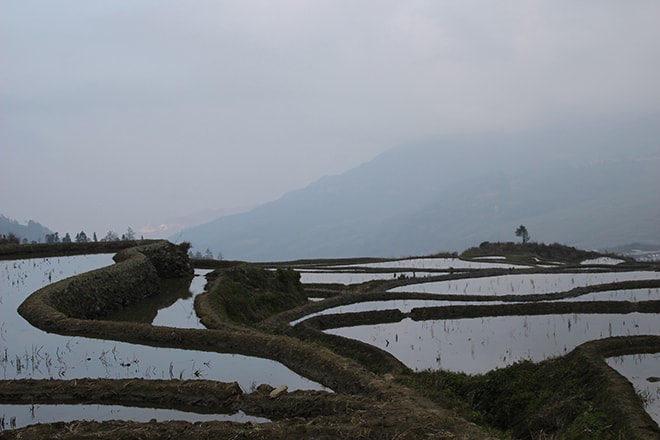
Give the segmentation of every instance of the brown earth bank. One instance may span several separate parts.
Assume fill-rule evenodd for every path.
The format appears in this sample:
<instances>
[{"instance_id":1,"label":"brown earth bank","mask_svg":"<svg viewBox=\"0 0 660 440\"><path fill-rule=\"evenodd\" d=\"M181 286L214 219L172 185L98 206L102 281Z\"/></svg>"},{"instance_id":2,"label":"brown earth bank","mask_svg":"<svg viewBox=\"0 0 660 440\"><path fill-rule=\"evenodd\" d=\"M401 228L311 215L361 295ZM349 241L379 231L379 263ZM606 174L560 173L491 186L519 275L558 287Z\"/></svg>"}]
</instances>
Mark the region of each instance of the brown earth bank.
<instances>
[{"instance_id":1,"label":"brown earth bank","mask_svg":"<svg viewBox=\"0 0 660 440\"><path fill-rule=\"evenodd\" d=\"M252 415L274 420L296 417L309 417L343 415L355 411L368 411L379 402L365 397L321 391L299 390L292 392L284 392L271 395L276 389L266 384L260 384L252 393L244 393L237 383L226 383L204 380L193 380L97 379L53 380L27 380L0 381L2 401L11 404L32 404L36 402L55 404L73 404L77 403L134 406L156 408L167 408L213 414L232 414L242 411Z\"/></svg>"},{"instance_id":2,"label":"brown earth bank","mask_svg":"<svg viewBox=\"0 0 660 440\"><path fill-rule=\"evenodd\" d=\"M271 422L261 424L224 422L189 423L185 422L137 423L127 421L54 423L0 432L0 439L75 438L142 438L454 438L471 439L504 438L509 436L489 428L483 428L464 419L470 415L439 402L414 387L408 386L406 378L413 374L389 355L371 346L362 347L342 338L325 339L323 332L308 323L290 328L288 318L301 312L287 311L248 326L229 322L222 318L210 302L207 294L196 297L196 310L209 330L175 329L136 323L121 323L71 316L65 305L60 311L53 307L50 299L72 288L66 282L51 285L34 293L20 306L20 313L34 325L44 330L64 334L126 341L152 345L244 354L277 360L302 375L323 384L335 392L297 391L270 398L271 387L265 384L252 393L243 393L236 385L204 381L88 380L66 381L0 381L0 398L2 402L68 403L77 402L113 403L187 409L193 408L200 412L241 410L249 414L269 418ZM604 395L616 395L603 410L603 414L626 415L613 423L610 438L639 439L660 438L657 426L644 411L630 384L605 364L603 357L632 352L660 352L660 338L621 338L609 341L584 344L572 353L596 377ZM560 431L548 436L542 431L530 432L524 438L583 438L564 436ZM122 262L141 259L142 252L130 253ZM366 353L366 367L360 356L352 357L350 353ZM373 288L358 287L358 294L373 292Z\"/></svg>"},{"instance_id":3,"label":"brown earth bank","mask_svg":"<svg viewBox=\"0 0 660 440\"><path fill-rule=\"evenodd\" d=\"M321 418L312 420L294 419L262 424L226 422L209 422L191 423L174 421L142 423L126 421L57 423L42 425L36 425L14 432L0 432L0 439L23 439L27 440L58 439L62 440L85 439L100 439L104 440L127 439L143 440L160 439L200 439L204 440L231 439L285 439L317 439L321 440L383 438L400 439L463 439L474 438L467 435L457 436L448 431L432 430L425 426L413 426L409 429L392 426L403 421L399 419L388 418L388 413L383 413L378 418L366 420L361 417L333 417L331 421Z\"/></svg>"},{"instance_id":4,"label":"brown earth bank","mask_svg":"<svg viewBox=\"0 0 660 440\"><path fill-rule=\"evenodd\" d=\"M151 244L159 242L163 242L163 240L124 240L122 241L95 242L75 243L56 243L48 244L44 243L30 244L8 244L0 245L0 260L24 259L57 256L63 256L117 252L129 248Z\"/></svg>"}]
</instances>

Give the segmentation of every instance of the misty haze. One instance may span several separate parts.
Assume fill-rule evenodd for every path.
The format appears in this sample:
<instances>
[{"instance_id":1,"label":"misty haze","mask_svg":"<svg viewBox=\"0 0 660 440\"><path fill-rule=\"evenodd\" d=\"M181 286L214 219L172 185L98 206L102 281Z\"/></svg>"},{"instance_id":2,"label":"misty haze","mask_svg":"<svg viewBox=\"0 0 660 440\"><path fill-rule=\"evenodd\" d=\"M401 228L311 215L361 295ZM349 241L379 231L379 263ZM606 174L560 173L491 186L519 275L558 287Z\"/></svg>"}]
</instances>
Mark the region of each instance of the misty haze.
<instances>
[{"instance_id":1,"label":"misty haze","mask_svg":"<svg viewBox=\"0 0 660 440\"><path fill-rule=\"evenodd\" d=\"M660 2L473 1L229 1L163 2L159 0L68 1L0 0L0 308L0 438L397 438L660 439L660 190Z\"/></svg>"},{"instance_id":2,"label":"misty haze","mask_svg":"<svg viewBox=\"0 0 660 440\"><path fill-rule=\"evenodd\" d=\"M617 3L558 4L554 2L508 5L415 1L407 4L283 2L203 2L193 5L119 1L101 5L78 1L62 5L40 5L36 14L33 2L4 2L0 50L5 66L0 73L1 214L22 224L32 219L60 235L124 233L130 226L138 237L192 241L196 251L248 259L324 256L398 256L441 251L458 251L485 241L512 240L511 229L527 223L533 239L606 250L634 243L660 245L656 194L660 105L660 52L656 42L659 7L651 2L631 8Z\"/></svg>"}]
</instances>

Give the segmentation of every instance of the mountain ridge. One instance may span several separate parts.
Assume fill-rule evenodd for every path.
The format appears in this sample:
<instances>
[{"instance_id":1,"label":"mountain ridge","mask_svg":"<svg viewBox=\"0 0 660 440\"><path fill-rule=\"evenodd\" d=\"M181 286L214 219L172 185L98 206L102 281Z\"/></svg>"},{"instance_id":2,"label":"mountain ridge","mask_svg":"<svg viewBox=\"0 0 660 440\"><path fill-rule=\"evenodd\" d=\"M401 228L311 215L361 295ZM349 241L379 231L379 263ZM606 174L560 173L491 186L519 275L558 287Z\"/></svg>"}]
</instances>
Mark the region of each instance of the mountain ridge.
<instances>
[{"instance_id":1,"label":"mountain ridge","mask_svg":"<svg viewBox=\"0 0 660 440\"><path fill-rule=\"evenodd\" d=\"M489 142L486 148L480 139L471 143L432 143L396 148L340 175L323 177L304 188L289 192L279 199L244 213L219 218L209 223L182 231L178 237L198 248L221 251L225 257L250 261L359 256L396 257L429 254L442 251L459 251L486 241L509 241L519 223L527 225L533 239L591 248L621 245L635 241L648 242L658 241L654 220L660 218L657 200L650 189L660 187L660 179L656 171L660 161L628 159L595 154L591 161L588 153L581 157L558 154L554 149L540 149L530 152L521 148L529 139L512 142L508 139ZM557 140L545 139L545 143L550 146ZM564 151L571 151L570 145L563 145Z\"/></svg>"},{"instance_id":2,"label":"mountain ridge","mask_svg":"<svg viewBox=\"0 0 660 440\"><path fill-rule=\"evenodd\" d=\"M12 234L19 238L21 241L26 240L29 242L45 242L46 235L54 233L50 229L33 220L28 220L26 224L24 225L13 219L0 214L0 233L5 235Z\"/></svg>"}]
</instances>

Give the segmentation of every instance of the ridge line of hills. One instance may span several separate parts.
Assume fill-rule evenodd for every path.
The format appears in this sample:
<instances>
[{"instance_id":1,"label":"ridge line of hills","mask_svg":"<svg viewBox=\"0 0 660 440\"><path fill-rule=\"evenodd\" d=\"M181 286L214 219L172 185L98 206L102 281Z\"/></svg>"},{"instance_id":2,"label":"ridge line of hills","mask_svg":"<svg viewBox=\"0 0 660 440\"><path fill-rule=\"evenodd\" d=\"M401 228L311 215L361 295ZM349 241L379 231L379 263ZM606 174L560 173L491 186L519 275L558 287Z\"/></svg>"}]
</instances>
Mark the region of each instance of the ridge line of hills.
<instances>
[{"instance_id":1,"label":"ridge line of hills","mask_svg":"<svg viewBox=\"0 0 660 440\"><path fill-rule=\"evenodd\" d=\"M225 258L252 261L292 260L310 258L375 257L402 257L465 249L486 241L497 242L515 239L514 232L518 225L525 224L534 241L564 244L584 249L609 249L631 243L660 243L660 205L656 189L660 187L660 160L650 139L633 146L625 158L616 154L622 134L612 138L606 132L592 142L597 146L580 155L576 154L585 136L570 137L563 133L554 137L549 135L533 151L523 148L532 140L512 138L431 143L396 148L342 174L324 177L304 188L287 193L279 199L244 213L221 217L208 223L187 229L176 235L177 240L191 242L195 248L222 252Z\"/></svg>"}]
</instances>

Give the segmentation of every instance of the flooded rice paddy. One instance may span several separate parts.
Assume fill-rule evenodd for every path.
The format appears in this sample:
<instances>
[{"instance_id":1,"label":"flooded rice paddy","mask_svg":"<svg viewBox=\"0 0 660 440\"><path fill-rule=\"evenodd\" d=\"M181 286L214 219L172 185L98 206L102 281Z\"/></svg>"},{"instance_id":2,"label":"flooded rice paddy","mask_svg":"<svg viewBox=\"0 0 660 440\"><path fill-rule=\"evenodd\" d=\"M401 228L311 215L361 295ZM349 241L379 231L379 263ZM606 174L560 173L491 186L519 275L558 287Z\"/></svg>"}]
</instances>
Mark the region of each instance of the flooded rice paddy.
<instances>
[{"instance_id":1,"label":"flooded rice paddy","mask_svg":"<svg viewBox=\"0 0 660 440\"><path fill-rule=\"evenodd\" d=\"M29 294L49 283L114 263L110 254L9 261L0 261L0 272L4 281L2 300L3 309L12 312L3 314L0 324L0 379L52 379L99 378L117 379L132 378L159 379L192 379L201 378L227 382L237 381L244 389L249 389L253 383L287 384L290 389L319 389L319 385L301 377L279 363L270 360L239 355L147 346L116 341L64 336L44 332L32 326L16 313L16 309ZM169 313L180 310L182 318L167 321L168 325L177 326L186 321L193 312L177 301L166 314L156 316L156 321L163 322ZM204 278L194 278L199 283Z\"/></svg>"},{"instance_id":2,"label":"flooded rice paddy","mask_svg":"<svg viewBox=\"0 0 660 440\"><path fill-rule=\"evenodd\" d=\"M324 389L321 385L302 377L275 361L233 354L153 347L116 341L64 336L46 333L33 327L16 313L17 306L35 290L64 278L112 264L112 254L0 261L0 305L3 311L0 321L0 379L74 379L78 378L205 379L238 383L245 392L260 384L287 385L290 389ZM388 352L415 371L431 369L479 374L523 360L539 361L568 353L583 342L614 336L660 335L657 315L648 313L610 314L565 313L553 315L505 316L417 321L408 318L398 322L328 329L327 333L361 341ZM575 288L625 281L660 279L660 273L652 271L616 271L592 273L574 269L573 273L522 273L411 284L388 290L394 295L404 296L408 292L457 295L449 300L395 298L383 301L365 301L328 308L293 321L293 325L317 315L352 313L397 309L407 314L414 308L463 306L476 304L494 306L504 304L496 296L565 292ZM174 410L103 405L0 405L0 430L53 421L126 419L139 421L162 420L225 420L262 422L266 420L239 413L229 415L188 413ZM437 270L470 269L517 268L494 257L482 262L443 258L412 259L352 266L336 266L312 270L300 270L303 283L335 283L349 285L374 280L388 280L438 275ZM204 329L194 310L194 297L203 291L206 271L198 270L190 285L173 288L165 302L145 302L144 306L123 314L123 319L170 327ZM660 369L660 354L613 357L607 362L632 382L654 420L660 418ZM639 301L660 300L660 287L596 292L558 301ZM462 295L494 296L490 301L467 301ZM594 260L584 264L617 265L614 261ZM373 268L374 272L349 270L356 267Z\"/></svg>"},{"instance_id":3,"label":"flooded rice paddy","mask_svg":"<svg viewBox=\"0 0 660 440\"><path fill-rule=\"evenodd\" d=\"M653 419L656 423L660 424L660 353L645 354L645 353L632 355L620 356L607 359L608 365L625 377L630 381L642 401L647 412Z\"/></svg>"},{"instance_id":4,"label":"flooded rice paddy","mask_svg":"<svg viewBox=\"0 0 660 440\"><path fill-rule=\"evenodd\" d=\"M523 360L540 361L565 354L584 342L612 336L627 336L644 334L660 335L660 328L655 314L630 313L625 315L615 314L576 314L488 317L449 320L415 321L407 318L399 322L330 329L327 333L358 340L375 346L391 354L415 371L432 370L443 370L473 374L483 373Z\"/></svg>"},{"instance_id":5,"label":"flooded rice paddy","mask_svg":"<svg viewBox=\"0 0 660 440\"><path fill-rule=\"evenodd\" d=\"M417 321L407 318L399 322L364 325L324 330L326 333L361 341L388 352L414 371L435 370L480 374L524 360L538 361L566 354L584 342L615 336L660 335L657 314L646 313L612 314L603 313L571 314L488 317ZM359 302L326 308L289 323L294 325L318 315L355 313L388 310L397 310L408 314L415 308L485 305L496 306L505 302L496 300L498 295L526 295L568 292L572 289L626 281L660 280L660 272L643 270L631 271L587 272L578 269L571 272L511 274L409 284L388 290L391 294L420 293L455 295L452 299L397 299ZM452 259L410 259L391 262L364 264L358 266L382 269L376 273L348 273L344 267L338 267L334 273L302 273L303 280L316 283L331 282L349 285L359 281L396 279L401 275L407 278L439 275L438 271L424 273L423 269L472 269L480 267L472 262L463 264ZM607 363L631 382L644 403L647 411L656 422L660 424L660 353L624 356L608 359ZM660 287L597 291L574 297L553 300L565 302L617 301L639 302L660 300ZM583 260L582 265L619 265L623 260L610 258ZM494 296L492 301L473 301L460 299L464 295ZM493 257L485 259L483 269L502 259ZM404 268L406 272L394 272ZM388 267L392 272L383 272Z\"/></svg>"},{"instance_id":6,"label":"flooded rice paddy","mask_svg":"<svg viewBox=\"0 0 660 440\"><path fill-rule=\"evenodd\" d=\"M34 404L32 405L0 405L0 431L8 429L15 429L38 423L67 422L84 420L89 421L104 421L121 419L142 422L176 420L194 422L217 421L225 421L261 423L269 421L268 419L247 415L241 411L234 414L206 414L169 409L133 407L118 405L46 405Z\"/></svg>"},{"instance_id":7,"label":"flooded rice paddy","mask_svg":"<svg viewBox=\"0 0 660 440\"><path fill-rule=\"evenodd\" d=\"M364 301L328 308L305 316L289 323L293 326L307 319L317 316L333 314L355 313L372 311L393 310L398 310L405 314L416 308L443 307L461 305L473 305L478 303L474 301L461 300L459 295L458 299L452 300L395 299L382 301ZM660 288L642 288L638 289L628 289L594 292L574 297L557 299L552 301L574 302L599 301L628 301L632 302L660 300ZM518 303L518 301L494 301L479 301L478 305L496 305Z\"/></svg>"},{"instance_id":8,"label":"flooded rice paddy","mask_svg":"<svg viewBox=\"0 0 660 440\"><path fill-rule=\"evenodd\" d=\"M306 271L300 270L301 282L305 284L342 284L347 285L365 283L363 282L378 280L389 280L396 279L400 277L410 278L432 276L438 274L433 272L395 272L391 273L387 272L370 272L317 271Z\"/></svg>"},{"instance_id":9,"label":"flooded rice paddy","mask_svg":"<svg viewBox=\"0 0 660 440\"><path fill-rule=\"evenodd\" d=\"M154 347L117 341L65 336L45 332L30 325L15 311L25 298L41 287L68 277L112 264L112 254L91 255L0 261L0 306L3 312L0 318L0 379L67 379L90 378L119 379L139 378L146 379L207 379L225 382L237 382L244 391L249 391L259 384L266 383L276 386L286 384L290 390L303 389L326 389L319 384L302 377L281 364L271 360L234 354ZM153 324L177 327L202 328L192 308L193 292L186 290L177 301L165 309L157 312ZM14 416L18 421L22 410L17 406L0 404L0 418L4 417L7 424ZM205 281L202 276L194 278L191 289L196 293L202 292ZM50 420L49 408L59 408L60 406L42 405L40 413ZM131 411L123 409L122 417L128 417Z\"/></svg>"},{"instance_id":10,"label":"flooded rice paddy","mask_svg":"<svg viewBox=\"0 0 660 440\"><path fill-rule=\"evenodd\" d=\"M487 277L440 281L421 283L398 287L388 290L392 292L407 292L451 294L496 295L521 294L542 294L567 291L576 288L617 282L660 279L660 272L650 271L632 271L628 272L617 272L589 273L584 272L568 273L553 273L515 274Z\"/></svg>"},{"instance_id":11,"label":"flooded rice paddy","mask_svg":"<svg viewBox=\"0 0 660 440\"><path fill-rule=\"evenodd\" d=\"M608 257L599 257L601 258L597 258L585 260L580 263L580 264L585 265L617 265L622 263L625 261L620 259Z\"/></svg>"},{"instance_id":12,"label":"flooded rice paddy","mask_svg":"<svg viewBox=\"0 0 660 440\"><path fill-rule=\"evenodd\" d=\"M194 309L194 299L196 295L203 293L206 282L205 275L212 271L205 269L195 269L195 276L191 282L188 289L189 294L184 297L178 299L171 305L157 310L156 315L151 323L154 325L181 328L185 328L202 329L206 328L201 322Z\"/></svg>"},{"instance_id":13,"label":"flooded rice paddy","mask_svg":"<svg viewBox=\"0 0 660 440\"><path fill-rule=\"evenodd\" d=\"M632 302L647 301L660 300L660 288L641 288L639 289L627 289L613 290L597 292L593 292L578 296L569 298L564 298L557 301L628 301Z\"/></svg>"},{"instance_id":14,"label":"flooded rice paddy","mask_svg":"<svg viewBox=\"0 0 660 440\"><path fill-rule=\"evenodd\" d=\"M312 317L333 314L355 313L372 311L393 310L399 310L404 313L408 313L414 308L441 307L456 305L464 305L475 304L471 301L455 300L429 300L407 299L393 299L395 300L377 301L369 301L359 302L328 308L305 316L289 323L293 326ZM501 301L482 301L478 304L485 305L495 305L505 303Z\"/></svg>"},{"instance_id":15,"label":"flooded rice paddy","mask_svg":"<svg viewBox=\"0 0 660 440\"><path fill-rule=\"evenodd\" d=\"M454 269L498 269L521 268L528 268L529 266L510 264L505 262L489 261L470 261L457 258L411 258L409 259L393 260L389 261L359 264L339 266L335 268L358 267L388 269L404 268L427 269L445 270Z\"/></svg>"}]
</instances>

